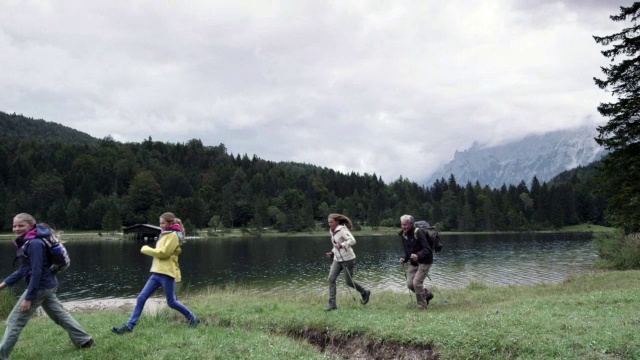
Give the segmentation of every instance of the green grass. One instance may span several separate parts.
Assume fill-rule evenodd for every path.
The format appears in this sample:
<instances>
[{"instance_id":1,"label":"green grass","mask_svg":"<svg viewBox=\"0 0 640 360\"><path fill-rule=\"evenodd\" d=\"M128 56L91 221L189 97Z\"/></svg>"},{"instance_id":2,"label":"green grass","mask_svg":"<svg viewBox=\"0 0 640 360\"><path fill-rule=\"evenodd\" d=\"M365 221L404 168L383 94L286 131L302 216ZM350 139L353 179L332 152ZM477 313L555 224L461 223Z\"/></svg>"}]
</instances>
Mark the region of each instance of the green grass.
<instances>
[{"instance_id":1,"label":"green grass","mask_svg":"<svg viewBox=\"0 0 640 360\"><path fill-rule=\"evenodd\" d=\"M563 227L558 231L565 232L583 232L604 233L614 233L617 229L613 227L607 227L599 225L589 224L578 224L580 225L567 226Z\"/></svg>"},{"instance_id":2,"label":"green grass","mask_svg":"<svg viewBox=\"0 0 640 360\"><path fill-rule=\"evenodd\" d=\"M96 338L97 347L87 350L75 350L62 330L45 317L34 318L24 330L11 359L41 358L45 353L48 359L319 359L329 356L300 338L312 334L314 340L323 339L328 350L340 347L352 354L366 355L370 351L398 358L406 352L433 354L446 359L640 359L640 271L616 271L573 277L560 284L552 285L493 287L478 283L459 290L435 290L435 297L427 311L416 311L414 299L407 293L374 292L370 303L364 306L354 302L346 291L343 284L339 285L338 310L328 313L323 311L327 294L263 294L251 289L212 289L197 295L181 295L180 299L202 318L203 326L189 330L177 312L165 309L155 316L143 316L133 333L120 336L109 333L109 327L123 324L129 314L119 311L74 314L75 318Z\"/></svg>"}]
</instances>

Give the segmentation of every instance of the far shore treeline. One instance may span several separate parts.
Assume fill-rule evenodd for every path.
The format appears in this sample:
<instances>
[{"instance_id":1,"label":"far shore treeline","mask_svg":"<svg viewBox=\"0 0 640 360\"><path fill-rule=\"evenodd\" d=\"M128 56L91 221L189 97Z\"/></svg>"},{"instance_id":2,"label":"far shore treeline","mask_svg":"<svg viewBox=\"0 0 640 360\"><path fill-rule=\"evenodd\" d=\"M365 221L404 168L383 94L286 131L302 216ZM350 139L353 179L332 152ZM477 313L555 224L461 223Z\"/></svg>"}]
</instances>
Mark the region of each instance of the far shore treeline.
<instances>
[{"instance_id":1,"label":"far shore treeline","mask_svg":"<svg viewBox=\"0 0 640 360\"><path fill-rule=\"evenodd\" d=\"M402 177L388 184L375 174L341 173L328 168L292 162L275 162L231 153L224 145L206 146L197 138L184 143L162 143L149 138L139 143L119 143L109 137L99 140L62 125L0 112L0 231L10 231L12 217L19 212L27 212L59 229L115 231L137 223L157 223L158 215L171 210L182 218L188 229L217 228L246 228L253 231L269 227L285 232L295 232L325 226L327 215L334 212L347 214L354 222L357 231L359 226L398 226L401 214L412 214L417 219L425 219L445 231L548 230L581 223L605 224L603 212L606 199L596 193L597 164L562 173L549 183L540 183L537 178L524 180L518 185L504 185L496 190L478 183L458 184L453 176L425 186ZM412 166L430 167L429 163L414 159Z\"/></svg>"}]
</instances>

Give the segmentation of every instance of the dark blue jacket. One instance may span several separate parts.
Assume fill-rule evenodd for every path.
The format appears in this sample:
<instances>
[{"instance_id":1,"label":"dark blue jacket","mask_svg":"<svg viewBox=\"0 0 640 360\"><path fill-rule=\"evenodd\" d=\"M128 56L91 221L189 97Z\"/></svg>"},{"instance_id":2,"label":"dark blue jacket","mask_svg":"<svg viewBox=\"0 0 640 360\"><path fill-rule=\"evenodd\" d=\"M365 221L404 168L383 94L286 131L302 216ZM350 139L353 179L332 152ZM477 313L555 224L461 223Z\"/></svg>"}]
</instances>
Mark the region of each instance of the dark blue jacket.
<instances>
[{"instance_id":1,"label":"dark blue jacket","mask_svg":"<svg viewBox=\"0 0 640 360\"><path fill-rule=\"evenodd\" d=\"M35 237L30 239L23 239L20 241L16 240L18 258L21 260L19 268L6 278L4 282L7 286L11 286L21 279L26 277L28 285L26 299L32 301L36 299L38 290L42 290L54 288L58 286L58 282L56 276L50 269L50 261L48 255L48 249L41 238L51 236L50 230L46 227L37 224Z\"/></svg>"}]
</instances>

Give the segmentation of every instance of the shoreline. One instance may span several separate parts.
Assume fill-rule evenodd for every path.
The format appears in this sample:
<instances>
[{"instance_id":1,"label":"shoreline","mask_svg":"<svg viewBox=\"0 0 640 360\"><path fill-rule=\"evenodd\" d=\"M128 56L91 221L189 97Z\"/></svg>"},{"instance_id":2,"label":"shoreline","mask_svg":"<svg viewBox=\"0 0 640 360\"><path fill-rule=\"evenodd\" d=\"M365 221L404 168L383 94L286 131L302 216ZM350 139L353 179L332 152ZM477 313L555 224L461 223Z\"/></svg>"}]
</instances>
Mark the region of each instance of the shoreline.
<instances>
[{"instance_id":1,"label":"shoreline","mask_svg":"<svg viewBox=\"0 0 640 360\"><path fill-rule=\"evenodd\" d=\"M206 229L202 229L202 236L187 236L186 239L204 240L263 237L263 238L282 237L308 237L327 236L327 230L317 230L292 233L283 233L270 230L260 233L256 235L251 233L244 233L239 229L234 229L229 232L218 232L214 235L207 235ZM440 231L440 235L446 236L451 235L495 234L532 233L593 233L612 232L617 230L615 228L589 224L580 224L582 225L567 226L557 230L536 230L514 231ZM79 231L81 232L66 233L62 232L60 236L62 241L78 239L114 241L127 240L122 233L104 233L100 235L101 231ZM374 229L365 227L361 230L353 230L352 233L357 236L396 236L401 228L394 228L382 227ZM6 233L0 233L0 241L5 239L9 240L13 240L15 235L8 232Z\"/></svg>"},{"instance_id":2,"label":"shoreline","mask_svg":"<svg viewBox=\"0 0 640 360\"><path fill-rule=\"evenodd\" d=\"M136 300L135 298L110 298L106 299L78 300L62 301L63 308L71 313L90 313L108 311L112 311L131 312L135 306ZM162 297L151 297L146 302L143 310L143 314L152 315L158 313L162 308L167 307L165 299Z\"/></svg>"}]
</instances>

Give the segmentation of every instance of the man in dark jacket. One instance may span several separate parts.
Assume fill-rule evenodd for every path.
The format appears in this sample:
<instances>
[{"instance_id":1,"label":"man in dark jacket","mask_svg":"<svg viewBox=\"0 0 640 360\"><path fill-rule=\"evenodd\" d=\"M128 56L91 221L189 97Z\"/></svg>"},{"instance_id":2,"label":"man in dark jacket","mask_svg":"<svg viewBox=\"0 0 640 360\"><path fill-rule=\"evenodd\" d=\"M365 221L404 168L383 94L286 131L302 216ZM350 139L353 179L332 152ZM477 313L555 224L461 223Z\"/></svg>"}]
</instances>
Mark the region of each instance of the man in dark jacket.
<instances>
[{"instance_id":1,"label":"man in dark jacket","mask_svg":"<svg viewBox=\"0 0 640 360\"><path fill-rule=\"evenodd\" d=\"M414 227L414 218L410 215L404 215L400 218L402 230L399 233L404 251L404 256L400 258L400 263L404 265L405 262L409 261L409 270L407 280L407 287L416 294L417 304L417 308L421 310L426 309L430 300L433 298L433 294L423 286L424 281L433 262L433 255L432 248L428 240L424 231L421 231Z\"/></svg>"}]
</instances>

